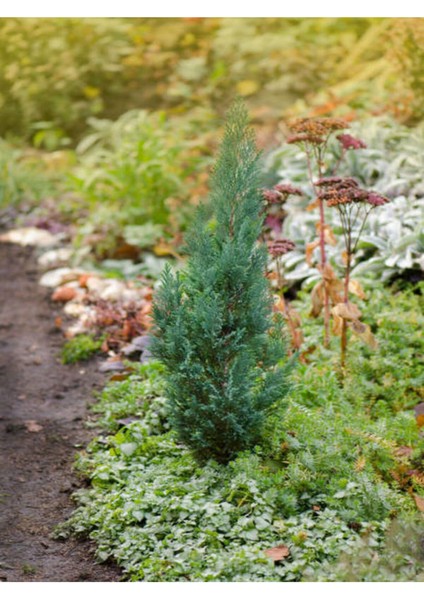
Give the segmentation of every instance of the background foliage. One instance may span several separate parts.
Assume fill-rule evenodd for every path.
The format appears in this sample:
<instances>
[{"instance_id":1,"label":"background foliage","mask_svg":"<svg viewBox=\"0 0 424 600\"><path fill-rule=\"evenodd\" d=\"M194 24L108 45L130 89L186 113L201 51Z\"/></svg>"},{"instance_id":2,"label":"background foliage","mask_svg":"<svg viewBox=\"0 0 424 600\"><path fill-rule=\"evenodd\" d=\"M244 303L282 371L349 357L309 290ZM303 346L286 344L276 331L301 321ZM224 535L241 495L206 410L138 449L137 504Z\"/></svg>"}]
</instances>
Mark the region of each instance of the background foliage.
<instances>
[{"instance_id":1,"label":"background foliage","mask_svg":"<svg viewBox=\"0 0 424 600\"><path fill-rule=\"evenodd\" d=\"M236 94L244 96L259 118L278 118L284 113L335 111L350 115L365 110L388 110L405 119L419 119L422 115L422 23L420 19L326 18L178 18L113 18L58 19L4 18L0 20L0 61L3 67L0 77L0 135L20 135L50 149L67 144L84 133L86 119L91 116L114 118L132 108L168 109L181 113L202 104L223 114Z\"/></svg>"}]
</instances>

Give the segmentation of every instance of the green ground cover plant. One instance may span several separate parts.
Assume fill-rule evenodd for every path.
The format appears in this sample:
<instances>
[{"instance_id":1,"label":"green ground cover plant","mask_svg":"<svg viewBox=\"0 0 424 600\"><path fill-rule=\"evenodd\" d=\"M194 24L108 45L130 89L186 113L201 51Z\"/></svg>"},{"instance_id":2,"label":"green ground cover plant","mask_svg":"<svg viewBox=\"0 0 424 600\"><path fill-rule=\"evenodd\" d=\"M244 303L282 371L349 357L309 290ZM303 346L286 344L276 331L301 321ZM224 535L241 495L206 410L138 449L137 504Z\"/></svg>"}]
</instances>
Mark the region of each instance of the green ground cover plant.
<instances>
[{"instance_id":1,"label":"green ground cover plant","mask_svg":"<svg viewBox=\"0 0 424 600\"><path fill-rule=\"evenodd\" d=\"M64 364L70 364L89 359L95 354L100 351L103 339L95 339L91 336L86 334L80 334L66 342L63 346L61 353L61 359Z\"/></svg>"},{"instance_id":2,"label":"green ground cover plant","mask_svg":"<svg viewBox=\"0 0 424 600\"><path fill-rule=\"evenodd\" d=\"M78 507L60 534L88 535L97 543L99 559L114 558L124 569L126 578L136 581L253 581L382 580L381 572L369 564L368 556L385 566L389 579L414 581L423 573L419 553L409 553L403 561L399 556L387 572L387 549L394 539L402 547L409 520L418 516L413 494L424 495L423 481L418 475L424 454L423 441L412 410L423 394L420 363L424 348L419 330L422 325L422 296L411 291L392 292L380 286L364 310L367 318L378 320L379 349L370 355L364 346L352 343L349 374L342 388L336 374L337 348L322 349L309 363L298 363L293 375L295 384L285 404L267 418L263 443L251 451L239 453L227 466L211 460L200 466L170 426L163 364L154 361L142 366L125 381L110 383L101 395L95 409L102 432L78 458L80 472L91 480L91 487L75 494ZM275 563L265 551L279 547L287 548L289 554ZM359 547L364 554L346 572L346 552L354 556ZM309 319L308 339L322 336L317 322ZM308 311L309 298L299 299L296 307L302 314ZM413 525L415 538L423 535L422 518Z\"/></svg>"}]
</instances>

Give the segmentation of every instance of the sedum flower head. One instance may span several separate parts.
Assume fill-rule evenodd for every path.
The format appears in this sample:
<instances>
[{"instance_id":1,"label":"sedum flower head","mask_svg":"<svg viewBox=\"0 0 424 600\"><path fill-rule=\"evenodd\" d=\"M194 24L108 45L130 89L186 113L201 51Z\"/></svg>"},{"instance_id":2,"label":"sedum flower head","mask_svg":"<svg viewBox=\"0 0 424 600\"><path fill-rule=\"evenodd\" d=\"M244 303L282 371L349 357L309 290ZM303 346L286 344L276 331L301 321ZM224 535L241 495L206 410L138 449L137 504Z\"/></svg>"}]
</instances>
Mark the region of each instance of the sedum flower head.
<instances>
[{"instance_id":1,"label":"sedum flower head","mask_svg":"<svg viewBox=\"0 0 424 600\"><path fill-rule=\"evenodd\" d=\"M376 206L381 206L388 203L389 199L386 197L371 191L368 196L367 201L367 203L373 206L378 207Z\"/></svg>"},{"instance_id":2,"label":"sedum flower head","mask_svg":"<svg viewBox=\"0 0 424 600\"><path fill-rule=\"evenodd\" d=\"M285 196L294 195L302 196L303 194L302 190L293 186L289 184L282 184L284 183L275 185L273 189L281 194Z\"/></svg>"},{"instance_id":3,"label":"sedum flower head","mask_svg":"<svg viewBox=\"0 0 424 600\"><path fill-rule=\"evenodd\" d=\"M373 207L380 206L390 201L387 198L375 192L366 190L360 187L354 178L348 177L330 177L321 179L316 183L317 187L322 188L319 193L319 198L326 201L329 207L361 202L371 205Z\"/></svg>"},{"instance_id":4,"label":"sedum flower head","mask_svg":"<svg viewBox=\"0 0 424 600\"><path fill-rule=\"evenodd\" d=\"M271 255L275 258L283 255L291 251L295 248L295 243L287 238L281 238L268 243L268 248Z\"/></svg>"},{"instance_id":5,"label":"sedum flower head","mask_svg":"<svg viewBox=\"0 0 424 600\"><path fill-rule=\"evenodd\" d=\"M289 195L303 195L303 193L300 189L290 185L291 184L277 184L270 190L263 190L262 194L264 198L269 205L276 204L284 203L287 199Z\"/></svg>"},{"instance_id":6,"label":"sedum flower head","mask_svg":"<svg viewBox=\"0 0 424 600\"><path fill-rule=\"evenodd\" d=\"M344 150L353 149L357 150L358 149L362 149L368 146L361 140L349 134L343 133L345 134L338 134L337 138Z\"/></svg>"},{"instance_id":7,"label":"sedum flower head","mask_svg":"<svg viewBox=\"0 0 424 600\"><path fill-rule=\"evenodd\" d=\"M278 192L274 190L263 190L262 193L263 197L268 204L278 204L281 202L282 198L281 194Z\"/></svg>"},{"instance_id":8,"label":"sedum flower head","mask_svg":"<svg viewBox=\"0 0 424 600\"><path fill-rule=\"evenodd\" d=\"M324 144L331 133L335 131L345 129L349 126L347 122L342 119L329 117L324 117L322 118L300 118L293 120L289 127L292 134L287 138L287 143L291 144L308 143L312 145L319 146Z\"/></svg>"}]
</instances>

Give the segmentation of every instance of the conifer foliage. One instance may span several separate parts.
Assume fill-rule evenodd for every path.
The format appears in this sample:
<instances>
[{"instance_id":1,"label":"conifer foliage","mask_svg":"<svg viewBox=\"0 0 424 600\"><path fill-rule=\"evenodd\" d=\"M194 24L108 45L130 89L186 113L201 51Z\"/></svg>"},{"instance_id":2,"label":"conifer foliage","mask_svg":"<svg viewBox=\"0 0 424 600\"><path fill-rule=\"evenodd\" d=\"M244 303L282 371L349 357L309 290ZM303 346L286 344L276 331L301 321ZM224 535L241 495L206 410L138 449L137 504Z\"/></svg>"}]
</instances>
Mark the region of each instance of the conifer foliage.
<instances>
[{"instance_id":1,"label":"conifer foliage","mask_svg":"<svg viewBox=\"0 0 424 600\"><path fill-rule=\"evenodd\" d=\"M197 216L187 238L188 263L185 270L175 275L166 267L154 304L155 335L152 352L166 365L171 420L180 437L200 459L214 459L225 464L238 452L250 448L260 441L262 426L269 408L284 397L288 390L289 364L286 357L281 324L272 318L272 302L266 275L267 249L257 241L261 233L263 201L260 186L259 154L257 150L253 131L249 129L247 112L241 102L236 102L229 113L225 134L213 173L210 202L198 209Z\"/></svg>"}]
</instances>

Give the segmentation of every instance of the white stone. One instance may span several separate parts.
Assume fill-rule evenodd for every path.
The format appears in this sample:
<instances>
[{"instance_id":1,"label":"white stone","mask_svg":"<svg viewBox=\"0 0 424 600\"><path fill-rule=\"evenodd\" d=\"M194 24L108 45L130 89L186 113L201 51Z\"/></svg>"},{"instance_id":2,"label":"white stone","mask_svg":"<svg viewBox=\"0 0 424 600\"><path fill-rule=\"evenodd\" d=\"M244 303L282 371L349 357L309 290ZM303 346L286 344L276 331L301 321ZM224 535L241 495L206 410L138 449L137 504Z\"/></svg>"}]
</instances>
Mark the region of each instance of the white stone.
<instances>
[{"instance_id":1,"label":"white stone","mask_svg":"<svg viewBox=\"0 0 424 600\"><path fill-rule=\"evenodd\" d=\"M61 264L66 263L70 260L73 252L73 248L67 248L63 247L58 249L50 250L42 254L38 259L39 265L45 268L52 268Z\"/></svg>"},{"instance_id":2,"label":"white stone","mask_svg":"<svg viewBox=\"0 0 424 600\"><path fill-rule=\"evenodd\" d=\"M23 246L30 246L46 247L56 245L60 238L46 230L33 227L26 227L8 231L0 236L0 241L14 243Z\"/></svg>"},{"instance_id":3,"label":"white stone","mask_svg":"<svg viewBox=\"0 0 424 600\"><path fill-rule=\"evenodd\" d=\"M68 282L76 280L85 272L80 269L74 269L66 267L55 269L44 273L40 279L39 284L44 287L49 287L54 288Z\"/></svg>"}]
</instances>

